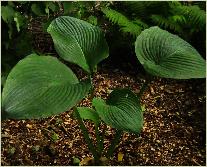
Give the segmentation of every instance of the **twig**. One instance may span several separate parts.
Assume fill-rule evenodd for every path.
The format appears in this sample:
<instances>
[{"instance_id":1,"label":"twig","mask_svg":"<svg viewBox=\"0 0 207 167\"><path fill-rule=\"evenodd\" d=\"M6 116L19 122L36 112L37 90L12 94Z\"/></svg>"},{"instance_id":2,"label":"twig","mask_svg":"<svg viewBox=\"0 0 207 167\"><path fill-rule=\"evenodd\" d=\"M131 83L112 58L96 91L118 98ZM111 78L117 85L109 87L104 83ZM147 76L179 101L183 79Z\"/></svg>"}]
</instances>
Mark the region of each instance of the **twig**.
<instances>
[{"instance_id":1,"label":"twig","mask_svg":"<svg viewBox=\"0 0 207 167\"><path fill-rule=\"evenodd\" d=\"M201 166L203 166L197 162L193 157L192 160L196 165Z\"/></svg>"},{"instance_id":2,"label":"twig","mask_svg":"<svg viewBox=\"0 0 207 167\"><path fill-rule=\"evenodd\" d=\"M70 136L67 130L63 124L61 124L62 127L67 135Z\"/></svg>"}]
</instances>

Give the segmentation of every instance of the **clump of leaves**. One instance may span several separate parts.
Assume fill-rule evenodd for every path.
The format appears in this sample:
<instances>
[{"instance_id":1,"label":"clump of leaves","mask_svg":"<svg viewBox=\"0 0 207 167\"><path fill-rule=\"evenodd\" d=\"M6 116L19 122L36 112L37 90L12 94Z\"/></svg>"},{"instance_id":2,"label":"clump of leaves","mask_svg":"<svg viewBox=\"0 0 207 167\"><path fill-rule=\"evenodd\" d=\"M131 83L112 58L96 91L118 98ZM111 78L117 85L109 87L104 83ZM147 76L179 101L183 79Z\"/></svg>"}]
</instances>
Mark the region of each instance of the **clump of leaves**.
<instances>
[{"instance_id":1,"label":"clump of leaves","mask_svg":"<svg viewBox=\"0 0 207 167\"><path fill-rule=\"evenodd\" d=\"M52 36L56 50L63 59L72 63L76 64L87 72L88 78L80 82L71 69L62 63L56 58L49 56L40 56L33 54L20 61L11 71L6 81L2 96L2 119L26 119L43 118L58 114L73 108L75 117L78 121L86 142L94 158L92 162L100 165L103 159L112 157L115 149L124 131L139 135L142 129L144 121L143 116L143 109L140 103L140 99L143 93L150 81L146 82L141 89L139 94L137 95L127 88L123 89L116 89L112 91L106 100L99 98L93 98L92 103L93 108L81 107L76 107L77 103L83 99L90 91L93 95L93 86L91 81L95 68L99 62L108 57L109 50L102 31L99 28L79 19L67 16L64 16L54 19L47 30ZM167 78L180 79L201 78L205 78L205 61L193 47L181 38L157 27L151 27L141 32L137 38L135 44L135 51L138 59L146 71L149 75ZM104 132L100 135L99 128L101 121L116 129L116 134L108 149L104 153ZM91 120L95 125L95 131L97 144L94 145L83 121L84 120ZM56 141L59 137L53 133L53 140Z\"/></svg>"},{"instance_id":2,"label":"clump of leaves","mask_svg":"<svg viewBox=\"0 0 207 167\"><path fill-rule=\"evenodd\" d=\"M9 157L10 156L14 155L15 151L16 153L16 148L14 147L9 147L7 152L8 152Z\"/></svg>"},{"instance_id":3,"label":"clump of leaves","mask_svg":"<svg viewBox=\"0 0 207 167\"><path fill-rule=\"evenodd\" d=\"M55 142L59 140L59 135L57 133L53 132L51 138L53 142Z\"/></svg>"},{"instance_id":4,"label":"clump of leaves","mask_svg":"<svg viewBox=\"0 0 207 167\"><path fill-rule=\"evenodd\" d=\"M38 145L36 145L32 147L32 151L36 153L37 152L40 150L40 146Z\"/></svg>"},{"instance_id":5,"label":"clump of leaves","mask_svg":"<svg viewBox=\"0 0 207 167\"><path fill-rule=\"evenodd\" d=\"M52 15L59 10L58 4L54 2L19 2L10 1L6 2L2 2L1 11L1 17L2 39L2 48L1 46L2 52L2 72L1 76L2 78L7 77L8 74L13 66L21 59L33 52L34 48L32 44L32 36L30 32L28 30L28 26L31 20L39 16L42 16L47 15L48 17Z\"/></svg>"},{"instance_id":6,"label":"clump of leaves","mask_svg":"<svg viewBox=\"0 0 207 167\"><path fill-rule=\"evenodd\" d=\"M151 27L151 28L144 30L137 38L135 45L135 51L138 59L143 66L147 72L153 75L166 78L184 79L197 78L205 78L206 74L205 66L206 62L196 50L189 44L185 41L179 37L157 27Z\"/></svg>"},{"instance_id":7,"label":"clump of leaves","mask_svg":"<svg viewBox=\"0 0 207 167\"><path fill-rule=\"evenodd\" d=\"M124 33L128 33L135 37L141 33L141 31L148 27L148 25L143 22L139 19L134 20L130 20L125 16L119 12L115 10L108 8L103 8L102 11L105 15L112 23L117 24L122 28L120 28Z\"/></svg>"},{"instance_id":8,"label":"clump of leaves","mask_svg":"<svg viewBox=\"0 0 207 167\"><path fill-rule=\"evenodd\" d=\"M65 60L76 64L83 68L83 69L89 73L92 73L99 62L108 57L108 47L103 34L99 28L88 23L84 21L75 18L63 16L56 19L52 22L48 28L48 32L50 33L52 37L54 42L55 48L59 55ZM66 23L67 27L64 27Z\"/></svg>"},{"instance_id":9,"label":"clump of leaves","mask_svg":"<svg viewBox=\"0 0 207 167\"><path fill-rule=\"evenodd\" d=\"M206 11L198 5L202 3L201 2L197 4L192 3L176 2L162 2L156 1L154 2L129 1L125 2L118 2L110 6L115 9L105 8L102 10L106 17L113 23L119 25L124 33L129 33L136 36L140 34L142 30L143 30L151 26L160 26L161 28L175 32L187 40L190 41L189 37L198 32L203 32L205 28L206 22Z\"/></svg>"},{"instance_id":10,"label":"clump of leaves","mask_svg":"<svg viewBox=\"0 0 207 167\"><path fill-rule=\"evenodd\" d=\"M80 162L80 159L78 158L73 156L73 164L79 166Z\"/></svg>"}]
</instances>

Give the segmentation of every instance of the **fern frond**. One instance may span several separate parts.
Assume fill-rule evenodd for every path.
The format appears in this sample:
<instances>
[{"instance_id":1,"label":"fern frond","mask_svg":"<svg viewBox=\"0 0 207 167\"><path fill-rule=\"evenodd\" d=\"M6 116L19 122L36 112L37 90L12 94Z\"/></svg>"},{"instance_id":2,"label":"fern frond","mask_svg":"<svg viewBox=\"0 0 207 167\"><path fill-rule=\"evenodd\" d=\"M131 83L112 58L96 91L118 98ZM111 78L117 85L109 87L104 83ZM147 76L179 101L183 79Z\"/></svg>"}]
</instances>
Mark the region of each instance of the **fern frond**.
<instances>
[{"instance_id":1,"label":"fern frond","mask_svg":"<svg viewBox=\"0 0 207 167\"><path fill-rule=\"evenodd\" d=\"M199 8L205 11L206 11L206 2L204 1L192 1L192 5L196 5L200 7Z\"/></svg>"},{"instance_id":2,"label":"fern frond","mask_svg":"<svg viewBox=\"0 0 207 167\"><path fill-rule=\"evenodd\" d=\"M138 25L142 27L144 29L148 28L149 26L145 23L139 19L137 19L133 21L133 23Z\"/></svg>"},{"instance_id":3,"label":"fern frond","mask_svg":"<svg viewBox=\"0 0 207 167\"><path fill-rule=\"evenodd\" d=\"M138 19L134 21L129 20L127 17L115 10L107 8L102 9L103 12L108 19L113 23L119 25L122 32L131 34L131 35L135 37L140 34L142 30L148 27L148 25L143 22L142 21Z\"/></svg>"},{"instance_id":4,"label":"fern frond","mask_svg":"<svg viewBox=\"0 0 207 167\"><path fill-rule=\"evenodd\" d=\"M137 36L142 32L143 28L131 22L129 22L127 26L124 26L120 28L122 32L131 34L134 38L135 37Z\"/></svg>"},{"instance_id":5,"label":"fern frond","mask_svg":"<svg viewBox=\"0 0 207 167\"><path fill-rule=\"evenodd\" d=\"M178 1L172 1L168 2L170 8L174 8L178 6L182 6L182 3Z\"/></svg>"},{"instance_id":6,"label":"fern frond","mask_svg":"<svg viewBox=\"0 0 207 167\"><path fill-rule=\"evenodd\" d=\"M176 16L176 20L174 16L169 16L171 17L166 18L160 15L152 15L151 18L154 23L161 27L166 29L170 29L176 32L180 32L178 33L182 32L182 28L181 27L177 22L178 16ZM180 17L179 20L181 19Z\"/></svg>"},{"instance_id":7,"label":"fern frond","mask_svg":"<svg viewBox=\"0 0 207 167\"><path fill-rule=\"evenodd\" d=\"M199 29L204 29L206 24L206 15L205 11L199 8L199 6L194 5L192 6L179 5L175 6L170 6L172 7L171 11L175 14L179 15L183 15L186 19L186 22L192 27L197 27Z\"/></svg>"},{"instance_id":8,"label":"fern frond","mask_svg":"<svg viewBox=\"0 0 207 167\"><path fill-rule=\"evenodd\" d=\"M153 14L157 14L165 12L162 10L160 10L160 8L165 9L167 9L169 5L168 6L168 2L152 1L124 1L126 2L122 2L125 7L127 11L125 12L134 13L135 13L137 17L138 16L145 19L146 18L150 15Z\"/></svg>"},{"instance_id":9,"label":"fern frond","mask_svg":"<svg viewBox=\"0 0 207 167\"><path fill-rule=\"evenodd\" d=\"M186 10L188 8L189 12L187 13L188 15L188 17L191 23L195 25L197 25L202 28L205 28L206 22L206 13L203 9L202 11L198 6L187 6L187 8L185 6Z\"/></svg>"},{"instance_id":10,"label":"fern frond","mask_svg":"<svg viewBox=\"0 0 207 167\"><path fill-rule=\"evenodd\" d=\"M181 15L174 15L170 17L171 21L172 19L174 23L186 24L184 23L186 23L186 19L185 16Z\"/></svg>"},{"instance_id":11,"label":"fern frond","mask_svg":"<svg viewBox=\"0 0 207 167\"><path fill-rule=\"evenodd\" d=\"M105 15L112 23L117 24L121 26L127 25L125 24L128 23L129 21L124 15L120 13L115 10L107 8L103 8L102 11Z\"/></svg>"}]
</instances>

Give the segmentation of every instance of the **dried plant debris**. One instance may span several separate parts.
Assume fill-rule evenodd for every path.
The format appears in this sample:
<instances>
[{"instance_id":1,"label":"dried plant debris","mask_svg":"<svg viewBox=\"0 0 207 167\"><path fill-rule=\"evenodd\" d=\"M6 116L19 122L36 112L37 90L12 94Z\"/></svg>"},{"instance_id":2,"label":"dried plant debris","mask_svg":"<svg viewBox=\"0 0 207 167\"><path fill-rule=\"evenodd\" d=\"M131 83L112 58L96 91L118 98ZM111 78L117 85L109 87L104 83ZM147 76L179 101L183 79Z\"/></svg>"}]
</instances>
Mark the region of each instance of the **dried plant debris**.
<instances>
[{"instance_id":1,"label":"dried plant debris","mask_svg":"<svg viewBox=\"0 0 207 167\"><path fill-rule=\"evenodd\" d=\"M144 128L139 136L132 134L124 133L120 143L117 147L113 157L106 163L109 165L206 165L206 149L205 144L206 140L205 119L205 80L182 81L162 79L156 79L146 91L141 101L144 108ZM2 122L1 159L1 165L34 165L54 165L58 166L71 165L77 165L92 157L85 143L77 121L73 118L72 110L46 119L38 120L9 120ZM122 88L126 87L132 89L135 93L139 93L140 88L145 80L144 76L139 76L133 72L129 73L124 72L117 69L114 70L107 67L102 67L95 75L93 80L95 87L95 96L106 99L110 92L115 88ZM106 126L106 138L104 142L106 149L110 142L114 136L114 130L108 126L102 124L100 129ZM95 138L93 123L85 121L87 127L93 140ZM90 100L86 98L78 105L83 106L91 106Z\"/></svg>"}]
</instances>

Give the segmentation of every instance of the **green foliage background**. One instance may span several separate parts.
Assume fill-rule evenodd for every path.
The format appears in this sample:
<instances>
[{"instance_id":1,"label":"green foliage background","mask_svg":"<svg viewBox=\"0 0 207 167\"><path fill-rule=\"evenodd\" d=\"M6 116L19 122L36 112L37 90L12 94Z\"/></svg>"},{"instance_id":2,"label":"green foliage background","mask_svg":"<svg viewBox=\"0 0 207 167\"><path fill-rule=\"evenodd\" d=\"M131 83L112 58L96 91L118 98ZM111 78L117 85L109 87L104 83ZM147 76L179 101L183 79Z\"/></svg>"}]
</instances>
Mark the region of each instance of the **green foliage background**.
<instances>
[{"instance_id":1,"label":"green foliage background","mask_svg":"<svg viewBox=\"0 0 207 167\"><path fill-rule=\"evenodd\" d=\"M110 57L105 61L109 61L121 67L123 62L127 62L132 65L140 65L136 58L134 48L134 43L137 35L139 35L143 30L152 26L157 26L179 36L188 42L197 49L200 54L205 58L206 42L205 37L206 31L206 12L205 10L206 2L195 1L191 2L168 1L164 2L158 1L150 1L146 2L142 1L108 2L97 2L93 1L87 2L54 2L50 1L44 2L35 2L23 1L15 2L10 1L1 3L1 17L2 43L1 47L2 59L2 71L1 75L3 84L7 75L13 66L21 59L27 55L34 52L41 54L43 51L39 49L42 44L48 54L55 53L51 41L43 38L45 38L46 30L50 22L55 18L63 15L75 17L87 21L92 24L100 27L105 33L110 52ZM38 20L37 24L32 24L37 21Z\"/></svg>"},{"instance_id":2,"label":"green foliage background","mask_svg":"<svg viewBox=\"0 0 207 167\"><path fill-rule=\"evenodd\" d=\"M188 42L197 49L200 54L205 58L206 44L205 38L206 34L206 30L205 25L206 25L205 2L182 2L168 1L164 2L158 1L142 2L129 1L125 2L115 2L107 8L101 9L105 15L106 19L110 21L109 27L109 45L111 49L111 55L117 54L112 61L114 61L121 56L120 61L125 62L131 59L131 64L135 65L140 65L134 58L134 53L133 46L136 36L140 34L142 30L152 26L158 26L161 28L179 36ZM119 31L116 30L119 29Z\"/></svg>"},{"instance_id":3,"label":"green foliage background","mask_svg":"<svg viewBox=\"0 0 207 167\"><path fill-rule=\"evenodd\" d=\"M122 63L137 68L137 64L141 63L140 69L144 69L152 75L161 77L178 79L205 78L205 61L200 55L205 55L205 28L206 24L205 3L201 2L155 2L157 1L143 2L139 1L135 2L128 1L122 2L97 2L5 2L1 4L3 37L2 44L2 74L3 84L6 77L7 79L2 95L2 106L4 119L9 118L25 119L44 118L49 116L58 114L70 108L74 108L75 116L78 120L88 146L94 157L95 161L99 161L103 147L103 137L99 136L98 127L100 123L100 119L118 130L115 135L115 137L106 154L107 157L111 157L122 131L126 131L139 134L143 126L143 114L139 99L145 88L147 87L148 81L142 87L138 96L128 89L118 89L111 92L106 102L99 98L94 98L92 104L95 108L95 110L88 109L84 107L80 108L73 107L92 90L93 92L91 79L98 63L107 57L106 61L110 61L111 65L117 65L120 69ZM59 59L64 59L67 61L77 64L89 73L88 79L84 81L79 81L75 74L64 64L55 57L57 53L60 55ZM97 148L94 147L85 127L81 119L90 119L96 123L95 131L97 138ZM13 69L7 77L10 70L18 61L18 63ZM106 43L103 32L105 33L107 41ZM56 141L59 136L53 136ZM31 53L31 55L24 59L23 58ZM42 56L49 54L55 56ZM110 57L107 59L109 50ZM59 17L61 16L71 16L69 17ZM126 65L124 68L128 70Z\"/></svg>"}]
</instances>

